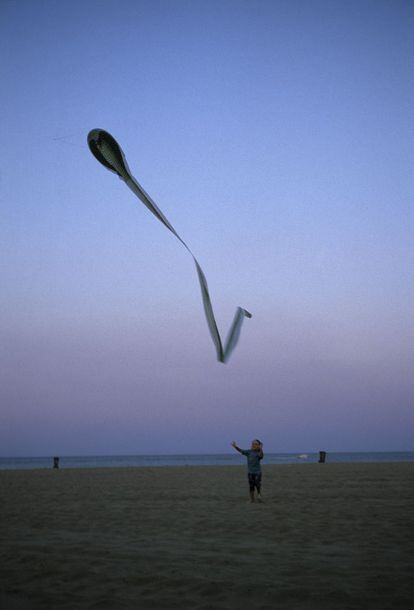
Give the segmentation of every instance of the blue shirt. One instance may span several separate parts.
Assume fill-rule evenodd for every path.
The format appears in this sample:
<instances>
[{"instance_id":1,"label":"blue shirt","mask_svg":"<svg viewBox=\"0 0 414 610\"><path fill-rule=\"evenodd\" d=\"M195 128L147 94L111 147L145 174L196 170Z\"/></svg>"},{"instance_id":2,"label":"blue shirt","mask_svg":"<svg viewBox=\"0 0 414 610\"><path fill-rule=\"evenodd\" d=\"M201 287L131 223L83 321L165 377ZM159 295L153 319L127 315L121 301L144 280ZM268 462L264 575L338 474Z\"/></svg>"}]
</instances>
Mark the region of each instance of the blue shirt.
<instances>
[{"instance_id":1,"label":"blue shirt","mask_svg":"<svg viewBox=\"0 0 414 610\"><path fill-rule=\"evenodd\" d=\"M254 450L242 450L241 453L247 457L248 472L252 474L261 474L261 466L260 461L263 457L261 452Z\"/></svg>"}]
</instances>

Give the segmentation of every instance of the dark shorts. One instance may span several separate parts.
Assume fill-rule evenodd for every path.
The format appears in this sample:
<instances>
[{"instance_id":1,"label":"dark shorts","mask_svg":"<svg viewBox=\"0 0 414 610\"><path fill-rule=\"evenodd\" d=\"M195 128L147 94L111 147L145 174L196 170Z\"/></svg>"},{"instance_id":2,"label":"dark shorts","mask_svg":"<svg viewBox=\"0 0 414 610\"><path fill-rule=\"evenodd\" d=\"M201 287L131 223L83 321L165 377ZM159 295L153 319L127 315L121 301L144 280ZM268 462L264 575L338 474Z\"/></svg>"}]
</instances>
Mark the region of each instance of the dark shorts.
<instances>
[{"instance_id":1,"label":"dark shorts","mask_svg":"<svg viewBox=\"0 0 414 610\"><path fill-rule=\"evenodd\" d=\"M254 490L256 487L259 491L261 484L261 477L262 477L261 473L248 473L248 477L249 485L250 490Z\"/></svg>"}]
</instances>

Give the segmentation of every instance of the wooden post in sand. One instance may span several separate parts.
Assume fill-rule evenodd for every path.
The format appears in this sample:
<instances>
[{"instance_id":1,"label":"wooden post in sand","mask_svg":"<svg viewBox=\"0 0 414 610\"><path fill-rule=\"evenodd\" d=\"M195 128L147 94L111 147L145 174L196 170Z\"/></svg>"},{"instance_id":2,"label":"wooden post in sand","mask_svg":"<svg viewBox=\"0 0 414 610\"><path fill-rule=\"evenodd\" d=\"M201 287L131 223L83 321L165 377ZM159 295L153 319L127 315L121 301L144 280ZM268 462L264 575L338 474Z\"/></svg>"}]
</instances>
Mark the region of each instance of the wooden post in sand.
<instances>
[{"instance_id":1,"label":"wooden post in sand","mask_svg":"<svg viewBox=\"0 0 414 610\"><path fill-rule=\"evenodd\" d=\"M54 469L58 469L59 467L59 457L54 457L53 460L53 467Z\"/></svg>"},{"instance_id":2,"label":"wooden post in sand","mask_svg":"<svg viewBox=\"0 0 414 610\"><path fill-rule=\"evenodd\" d=\"M324 451L320 451L319 454L319 463L325 463L326 457L326 452Z\"/></svg>"}]
</instances>

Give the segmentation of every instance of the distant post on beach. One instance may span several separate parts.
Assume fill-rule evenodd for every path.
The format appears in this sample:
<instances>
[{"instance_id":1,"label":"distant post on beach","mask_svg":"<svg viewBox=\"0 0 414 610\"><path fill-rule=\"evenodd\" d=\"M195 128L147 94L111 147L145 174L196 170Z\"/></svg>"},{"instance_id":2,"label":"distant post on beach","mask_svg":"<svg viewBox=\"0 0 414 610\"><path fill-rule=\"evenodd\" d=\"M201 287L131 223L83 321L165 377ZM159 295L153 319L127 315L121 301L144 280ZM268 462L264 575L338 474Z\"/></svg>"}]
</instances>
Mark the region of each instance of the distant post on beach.
<instances>
[{"instance_id":1,"label":"distant post on beach","mask_svg":"<svg viewBox=\"0 0 414 610\"><path fill-rule=\"evenodd\" d=\"M326 457L326 452L324 451L320 451L319 454L319 463L325 463Z\"/></svg>"},{"instance_id":2,"label":"distant post on beach","mask_svg":"<svg viewBox=\"0 0 414 610\"><path fill-rule=\"evenodd\" d=\"M59 457L54 457L53 460L53 467L54 469L58 469L59 467Z\"/></svg>"}]
</instances>

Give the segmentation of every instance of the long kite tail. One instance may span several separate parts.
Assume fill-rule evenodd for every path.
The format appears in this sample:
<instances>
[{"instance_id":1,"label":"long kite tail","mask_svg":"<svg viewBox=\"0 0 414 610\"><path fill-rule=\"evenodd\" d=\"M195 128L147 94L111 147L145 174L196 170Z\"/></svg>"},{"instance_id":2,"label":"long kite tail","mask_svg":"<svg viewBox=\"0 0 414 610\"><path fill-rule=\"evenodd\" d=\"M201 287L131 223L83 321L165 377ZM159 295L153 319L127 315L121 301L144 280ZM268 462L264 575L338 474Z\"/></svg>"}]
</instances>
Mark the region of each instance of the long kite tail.
<instances>
[{"instance_id":1,"label":"long kite tail","mask_svg":"<svg viewBox=\"0 0 414 610\"><path fill-rule=\"evenodd\" d=\"M190 253L194 261L200 286L204 309L208 327L216 350L218 361L225 363L229 358L237 343L239 338L244 317L252 318L252 314L243 308L238 307L226 340L224 348L219 333L212 306L207 283L204 273L193 253L158 207L133 176L129 168L123 151L112 135L101 129L92 129L88 135L88 145L95 158L109 170L117 174L133 192L167 229L171 231Z\"/></svg>"}]
</instances>

